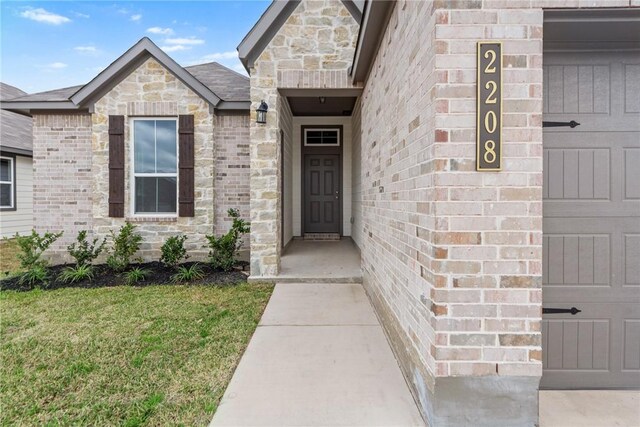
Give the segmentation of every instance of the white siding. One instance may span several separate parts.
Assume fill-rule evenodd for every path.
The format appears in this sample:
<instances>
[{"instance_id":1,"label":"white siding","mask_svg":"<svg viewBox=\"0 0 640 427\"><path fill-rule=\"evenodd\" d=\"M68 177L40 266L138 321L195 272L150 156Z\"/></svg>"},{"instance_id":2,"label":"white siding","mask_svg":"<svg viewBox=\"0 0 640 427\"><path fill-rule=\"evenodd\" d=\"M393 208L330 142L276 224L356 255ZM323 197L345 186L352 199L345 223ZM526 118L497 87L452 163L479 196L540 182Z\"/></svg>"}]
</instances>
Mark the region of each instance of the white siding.
<instances>
[{"instance_id":1,"label":"white siding","mask_svg":"<svg viewBox=\"0 0 640 427\"><path fill-rule=\"evenodd\" d=\"M294 236L301 236L302 212L301 205L302 201L301 150L302 143L301 138L301 126L306 125L343 125L343 151L342 155L343 159L342 183L343 205L343 236L351 236L352 187L351 186L352 175L351 170L352 163L351 124L351 117L293 117L293 165L293 232Z\"/></svg>"},{"instance_id":2,"label":"white siding","mask_svg":"<svg viewBox=\"0 0 640 427\"><path fill-rule=\"evenodd\" d=\"M279 142L284 144L284 158L280 160L284 163L284 188L281 189L284 199L283 214L283 245L286 245L293 237L293 214L294 210L293 205L293 194L292 181L294 167L293 166L293 128L292 115L287 101L283 98L280 99L284 102L279 102L279 125L280 129L283 133L283 141Z\"/></svg>"},{"instance_id":3,"label":"white siding","mask_svg":"<svg viewBox=\"0 0 640 427\"><path fill-rule=\"evenodd\" d=\"M33 162L31 157L16 156L16 211L0 211L0 237L10 237L18 233L22 234L29 233L33 227Z\"/></svg>"},{"instance_id":4,"label":"white siding","mask_svg":"<svg viewBox=\"0 0 640 427\"><path fill-rule=\"evenodd\" d=\"M352 230L351 235L353 240L360 249L362 247L363 235L362 208L362 188L361 165L362 150L361 139L361 102L358 100L353 112L352 119L352 208L352 215L354 219L352 226Z\"/></svg>"}]
</instances>

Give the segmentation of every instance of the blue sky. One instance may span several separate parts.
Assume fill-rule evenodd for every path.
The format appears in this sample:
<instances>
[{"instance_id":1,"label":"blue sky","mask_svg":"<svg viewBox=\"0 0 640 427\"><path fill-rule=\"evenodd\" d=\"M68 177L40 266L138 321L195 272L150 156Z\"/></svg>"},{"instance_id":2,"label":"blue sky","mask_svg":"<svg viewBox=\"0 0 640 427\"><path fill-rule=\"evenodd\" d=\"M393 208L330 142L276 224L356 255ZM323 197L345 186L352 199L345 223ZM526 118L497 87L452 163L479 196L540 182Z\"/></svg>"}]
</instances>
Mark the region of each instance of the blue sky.
<instances>
[{"instance_id":1,"label":"blue sky","mask_svg":"<svg viewBox=\"0 0 640 427\"><path fill-rule=\"evenodd\" d=\"M204 1L10 1L0 0L0 80L31 93L86 83L141 38L146 35L183 66L214 61L246 74L237 57L236 47L270 4L269 0Z\"/></svg>"}]
</instances>

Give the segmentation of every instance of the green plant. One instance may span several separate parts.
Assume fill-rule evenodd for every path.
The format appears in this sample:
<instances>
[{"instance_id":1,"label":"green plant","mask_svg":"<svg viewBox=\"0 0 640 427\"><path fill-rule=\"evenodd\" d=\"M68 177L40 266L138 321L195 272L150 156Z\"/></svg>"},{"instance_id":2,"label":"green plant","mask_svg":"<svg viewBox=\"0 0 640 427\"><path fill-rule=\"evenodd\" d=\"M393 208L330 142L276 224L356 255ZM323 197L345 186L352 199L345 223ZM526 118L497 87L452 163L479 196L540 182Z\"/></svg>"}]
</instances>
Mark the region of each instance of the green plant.
<instances>
[{"instance_id":1,"label":"green plant","mask_svg":"<svg viewBox=\"0 0 640 427\"><path fill-rule=\"evenodd\" d=\"M200 265L195 263L188 267L184 266L178 267L178 272L171 277L174 282L189 282L201 279L205 276Z\"/></svg>"},{"instance_id":2,"label":"green plant","mask_svg":"<svg viewBox=\"0 0 640 427\"><path fill-rule=\"evenodd\" d=\"M136 226L126 221L117 234L112 231L110 232L113 245L112 252L107 259L107 264L114 272L121 272L127 269L133 260L132 258L138 250L143 237L134 231Z\"/></svg>"},{"instance_id":3,"label":"green plant","mask_svg":"<svg viewBox=\"0 0 640 427\"><path fill-rule=\"evenodd\" d=\"M94 275L93 267L87 263L82 265L78 265L64 269L60 275L61 280L66 283L74 283L87 279L92 280Z\"/></svg>"},{"instance_id":4,"label":"green plant","mask_svg":"<svg viewBox=\"0 0 640 427\"><path fill-rule=\"evenodd\" d=\"M139 282L143 280L150 274L150 270L144 268L136 267L124 273L124 275L126 284L131 285Z\"/></svg>"},{"instance_id":5,"label":"green plant","mask_svg":"<svg viewBox=\"0 0 640 427\"><path fill-rule=\"evenodd\" d=\"M184 243L187 239L187 235L170 236L164 243L161 248L162 254L160 260L166 267L174 268L183 260L189 258L184 247Z\"/></svg>"},{"instance_id":6,"label":"green plant","mask_svg":"<svg viewBox=\"0 0 640 427\"><path fill-rule=\"evenodd\" d=\"M209 254L210 262L213 268L228 271L232 269L235 261L236 256L242 244L241 236L246 233L250 232L250 224L240 217L238 209L229 209L228 214L233 220L232 227L227 233L220 237L213 235L205 235L209 243L208 246L210 250Z\"/></svg>"},{"instance_id":7,"label":"green plant","mask_svg":"<svg viewBox=\"0 0 640 427\"><path fill-rule=\"evenodd\" d=\"M47 261L41 258L42 254L64 233L62 232L58 233L46 232L42 236L33 229L30 235L21 236L16 233L16 240L21 252L17 256L20 261L20 266L25 269L28 270L36 266L46 267L48 265Z\"/></svg>"},{"instance_id":8,"label":"green plant","mask_svg":"<svg viewBox=\"0 0 640 427\"><path fill-rule=\"evenodd\" d=\"M99 238L94 238L91 244L87 239L87 230L81 230L78 234L76 241L67 247L69 253L76 261L76 266L81 267L92 263L100 254L103 250L106 243L106 238L104 238L100 244L98 244Z\"/></svg>"},{"instance_id":9,"label":"green plant","mask_svg":"<svg viewBox=\"0 0 640 427\"><path fill-rule=\"evenodd\" d=\"M36 285L45 284L48 279L48 274L47 270L45 266L40 264L35 264L30 268L20 275L19 281L20 285L27 284L32 287Z\"/></svg>"},{"instance_id":10,"label":"green plant","mask_svg":"<svg viewBox=\"0 0 640 427\"><path fill-rule=\"evenodd\" d=\"M46 269L48 262L42 258L43 253L64 233L59 233L45 232L42 236L33 229L30 235L21 236L16 233L16 241L20 250L17 256L20 262L20 266L26 271L21 276L19 280L20 284L28 284L32 286L46 282L48 278L48 273Z\"/></svg>"}]
</instances>

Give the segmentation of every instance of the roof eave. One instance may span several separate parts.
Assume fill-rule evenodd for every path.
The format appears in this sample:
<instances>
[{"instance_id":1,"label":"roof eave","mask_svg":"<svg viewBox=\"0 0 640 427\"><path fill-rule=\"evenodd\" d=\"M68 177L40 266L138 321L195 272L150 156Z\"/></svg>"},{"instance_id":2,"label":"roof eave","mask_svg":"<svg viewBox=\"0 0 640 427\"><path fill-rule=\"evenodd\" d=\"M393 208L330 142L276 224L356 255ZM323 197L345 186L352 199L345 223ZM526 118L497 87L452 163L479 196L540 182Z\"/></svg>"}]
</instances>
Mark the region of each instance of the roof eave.
<instances>
[{"instance_id":1,"label":"roof eave","mask_svg":"<svg viewBox=\"0 0 640 427\"><path fill-rule=\"evenodd\" d=\"M251 101L221 101L216 107L217 110L250 110L251 106Z\"/></svg>"},{"instance_id":2,"label":"roof eave","mask_svg":"<svg viewBox=\"0 0 640 427\"><path fill-rule=\"evenodd\" d=\"M186 85L214 107L215 107L222 101L219 97L182 67L157 46L149 39L149 38L144 37L111 64L87 84L69 98L76 105L83 106L89 103L98 96L102 94L106 89L111 87L113 81L124 74L133 66L137 65L149 56L153 57Z\"/></svg>"},{"instance_id":3,"label":"roof eave","mask_svg":"<svg viewBox=\"0 0 640 427\"><path fill-rule=\"evenodd\" d=\"M351 76L354 83L363 82L366 78L368 74L388 21L395 1L391 0L367 0L364 6L362 22L360 26L353 63L351 67Z\"/></svg>"},{"instance_id":4,"label":"roof eave","mask_svg":"<svg viewBox=\"0 0 640 427\"><path fill-rule=\"evenodd\" d=\"M79 106L70 101L0 101L0 109L31 117L34 111L72 111L81 112L88 111L88 109Z\"/></svg>"}]
</instances>

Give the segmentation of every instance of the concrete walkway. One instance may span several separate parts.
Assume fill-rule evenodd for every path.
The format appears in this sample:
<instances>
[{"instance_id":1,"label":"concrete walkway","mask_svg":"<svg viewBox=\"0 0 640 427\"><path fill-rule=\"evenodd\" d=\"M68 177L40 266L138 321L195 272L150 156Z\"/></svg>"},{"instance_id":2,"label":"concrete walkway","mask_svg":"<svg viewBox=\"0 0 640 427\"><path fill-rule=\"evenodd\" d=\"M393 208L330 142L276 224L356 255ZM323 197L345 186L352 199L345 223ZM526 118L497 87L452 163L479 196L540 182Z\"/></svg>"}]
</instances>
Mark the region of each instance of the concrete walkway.
<instances>
[{"instance_id":1,"label":"concrete walkway","mask_svg":"<svg viewBox=\"0 0 640 427\"><path fill-rule=\"evenodd\" d=\"M255 333L224 395L212 422L211 426L424 426L423 422L380 325L360 284L278 284Z\"/></svg>"},{"instance_id":2,"label":"concrete walkway","mask_svg":"<svg viewBox=\"0 0 640 427\"><path fill-rule=\"evenodd\" d=\"M540 427L636 427L640 426L640 392L636 391L610 390L573 390L569 391L540 391L539 395L540 409Z\"/></svg>"}]
</instances>

